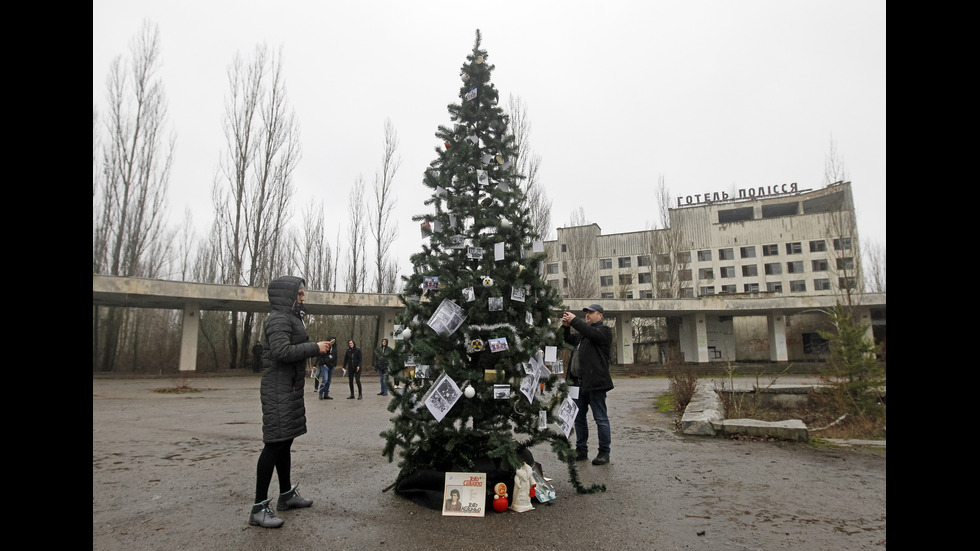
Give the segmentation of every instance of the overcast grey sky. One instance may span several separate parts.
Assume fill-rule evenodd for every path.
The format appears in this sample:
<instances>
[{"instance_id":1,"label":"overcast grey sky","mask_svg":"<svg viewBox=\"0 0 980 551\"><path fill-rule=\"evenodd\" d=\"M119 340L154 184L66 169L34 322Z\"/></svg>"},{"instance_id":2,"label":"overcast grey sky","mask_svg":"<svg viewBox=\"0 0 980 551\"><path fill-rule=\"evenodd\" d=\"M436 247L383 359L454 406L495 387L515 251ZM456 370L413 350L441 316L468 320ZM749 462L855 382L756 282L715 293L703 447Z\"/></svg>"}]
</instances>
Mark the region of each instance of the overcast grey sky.
<instances>
[{"instance_id":1,"label":"overcast grey sky","mask_svg":"<svg viewBox=\"0 0 980 551\"><path fill-rule=\"evenodd\" d=\"M510 94L522 98L530 114L532 150L542 157L540 180L553 204L552 227L563 226L578 207L607 234L648 229L657 219L653 190L662 175L673 197L797 183L801 189L822 187L825 160L833 140L853 184L861 240L885 246L885 2L881 0L714 0L666 1L500 0L493 2L362 0L357 2L222 0L93 0L93 103L105 114L105 80L113 57L129 55L129 45L144 20L159 25L163 68L160 73L168 98L170 127L177 133L177 148L169 192L171 222L179 224L188 206L202 234L212 220L210 190L225 145L221 124L228 87L226 71L237 51L248 57L260 42L284 52L287 99L298 117L303 155L295 175L295 223L307 202L324 200L328 206L330 246L344 248L348 193L359 174L369 185L381 164L384 120L390 118L398 134L401 166L395 179L401 271L408 271L408 256L420 249L420 231L410 216L428 212L422 174L435 155L437 125L450 123L446 106L458 100L459 72L479 28L502 105Z\"/></svg>"}]
</instances>

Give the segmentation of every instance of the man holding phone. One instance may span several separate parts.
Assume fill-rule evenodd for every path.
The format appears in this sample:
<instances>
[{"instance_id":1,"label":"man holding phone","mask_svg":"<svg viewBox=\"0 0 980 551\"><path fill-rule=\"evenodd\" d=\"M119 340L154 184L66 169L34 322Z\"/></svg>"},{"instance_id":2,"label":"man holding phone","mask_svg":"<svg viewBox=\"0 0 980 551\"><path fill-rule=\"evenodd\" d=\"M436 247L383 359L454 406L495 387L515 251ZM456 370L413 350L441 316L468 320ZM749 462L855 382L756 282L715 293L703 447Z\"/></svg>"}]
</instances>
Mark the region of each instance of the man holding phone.
<instances>
[{"instance_id":1,"label":"man holding phone","mask_svg":"<svg viewBox=\"0 0 980 551\"><path fill-rule=\"evenodd\" d=\"M583 309L585 320L568 311L563 312L562 321L565 342L572 344L575 348L572 354L569 368L566 372L566 378L572 386L578 387L578 396L574 400L579 409L574 423L576 435L576 460L588 459L588 435L587 412L591 407L598 434L598 454L592 462L593 465L603 465L610 462L611 433L606 404L606 393L614 388L609 369L609 360L612 337L612 330L603 323L604 311L600 304L593 304ZM576 331L573 335L571 331L573 327Z\"/></svg>"}]
</instances>

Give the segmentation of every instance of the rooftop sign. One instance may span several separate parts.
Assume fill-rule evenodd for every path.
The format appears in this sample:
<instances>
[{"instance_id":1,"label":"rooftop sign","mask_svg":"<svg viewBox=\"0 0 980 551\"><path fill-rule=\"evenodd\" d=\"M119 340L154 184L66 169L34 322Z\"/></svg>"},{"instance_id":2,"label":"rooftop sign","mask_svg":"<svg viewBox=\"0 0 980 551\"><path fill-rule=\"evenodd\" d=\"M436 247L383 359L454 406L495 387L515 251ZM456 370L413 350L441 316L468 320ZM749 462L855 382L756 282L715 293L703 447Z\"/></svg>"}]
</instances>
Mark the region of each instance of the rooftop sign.
<instances>
[{"instance_id":1,"label":"rooftop sign","mask_svg":"<svg viewBox=\"0 0 980 551\"><path fill-rule=\"evenodd\" d=\"M677 196L677 207L683 207L760 198L767 197L774 197L792 195L809 190L799 190L796 183L737 189L737 196L730 196L727 191L681 196Z\"/></svg>"}]
</instances>

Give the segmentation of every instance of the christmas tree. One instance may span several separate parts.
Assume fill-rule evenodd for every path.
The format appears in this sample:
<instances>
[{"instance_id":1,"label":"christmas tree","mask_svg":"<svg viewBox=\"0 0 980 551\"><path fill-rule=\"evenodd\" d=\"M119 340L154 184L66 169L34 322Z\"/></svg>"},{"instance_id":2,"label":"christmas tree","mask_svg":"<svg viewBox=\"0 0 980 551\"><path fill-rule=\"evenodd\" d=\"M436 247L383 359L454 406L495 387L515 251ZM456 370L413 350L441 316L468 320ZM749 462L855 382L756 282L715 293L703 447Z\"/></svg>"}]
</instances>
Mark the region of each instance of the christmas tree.
<instances>
[{"instance_id":1,"label":"christmas tree","mask_svg":"<svg viewBox=\"0 0 980 551\"><path fill-rule=\"evenodd\" d=\"M583 493L605 490L603 486L582 487L576 474L573 447L569 442L568 396L563 377L551 373L544 355L562 346L559 321L563 307L556 290L542 279L545 256L540 236L534 235L520 181L513 162L517 154L514 137L508 130L508 116L498 105L498 93L490 79L493 70L477 29L474 47L461 68L460 102L448 105L451 124L438 126L437 157L423 174L423 183L432 193L425 203L432 211L414 217L422 229L422 251L410 256L414 272L405 278L404 311L397 319L388 376L395 385L388 411L396 412L391 428L381 434L387 441L383 452L391 462L398 448L400 472L394 486L419 473L432 473L431 479L441 484L441 473L496 471L505 482L528 460L528 448L547 441L559 460L567 465L574 488Z\"/></svg>"}]
</instances>

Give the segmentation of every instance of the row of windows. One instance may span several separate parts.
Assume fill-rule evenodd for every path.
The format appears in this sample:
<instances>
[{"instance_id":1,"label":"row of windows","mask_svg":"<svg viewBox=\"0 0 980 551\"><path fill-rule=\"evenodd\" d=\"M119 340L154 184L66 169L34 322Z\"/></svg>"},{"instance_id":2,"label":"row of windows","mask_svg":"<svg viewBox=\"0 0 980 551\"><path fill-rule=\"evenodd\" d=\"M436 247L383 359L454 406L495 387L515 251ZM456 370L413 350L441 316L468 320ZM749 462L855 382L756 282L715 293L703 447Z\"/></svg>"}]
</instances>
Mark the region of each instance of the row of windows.
<instances>
[{"instance_id":1,"label":"row of windows","mask_svg":"<svg viewBox=\"0 0 980 551\"><path fill-rule=\"evenodd\" d=\"M832 239L834 251L851 250L851 237ZM814 253L827 251L827 240L810 240L808 244L809 252ZM784 243L785 255L802 254L803 248L803 242ZM717 249L718 260L736 260L735 247ZM740 258L757 258L756 245L742 247L738 249ZM779 244L774 244L760 245L763 256L779 256ZM618 269L632 268L633 256L616 257ZM712 250L697 250L697 261L702 262L712 261ZM677 253L675 262L681 265L691 263L691 252ZM613 258L599 258L599 270L613 270ZM651 266L651 255L637 255L637 267ZM670 264L670 258L668 254L657 254L656 259L658 264ZM547 274L558 274L558 263L549 263L547 267ZM814 267L814 271L820 271Z\"/></svg>"},{"instance_id":2,"label":"row of windows","mask_svg":"<svg viewBox=\"0 0 980 551\"><path fill-rule=\"evenodd\" d=\"M716 293L716 288L712 286L703 286L699 288L699 296L703 296L719 294L733 294L738 292L736 285L724 285L720 287L720 293ZM802 293L807 291L807 285L805 280L795 280L789 282L789 291L793 293ZM829 279L814 279L813 283L815 291L831 291L831 284ZM782 282L771 282L766 284L766 291L771 292L782 293L784 289ZM856 282L854 278L839 278L839 288L856 288ZM756 293L760 291L760 286L756 283L748 283L743 285L743 293ZM654 290L639 290L639 299L654 299ZM681 288L681 298L694 298L692 287ZM601 292L599 297L611 299L616 298L615 292ZM634 299L633 291L626 291L624 299ZM557 281L552 281L552 285L557 285ZM672 298L665 294L662 298Z\"/></svg>"},{"instance_id":3,"label":"row of windows","mask_svg":"<svg viewBox=\"0 0 980 551\"><path fill-rule=\"evenodd\" d=\"M794 293L800 293L807 292L807 284L806 280L792 280L788 282L789 286L789 292ZM813 280L813 286L815 291L827 291L831 290L831 280L828 278L819 278ZM856 279L852 277L842 277L838 279L838 285L840 289L850 288L855 290L856 286ZM784 287L782 281L766 282L766 292L784 292ZM742 291L748 293L756 293L760 291L760 285L757 283L744 283ZM736 285L723 285L720 288L720 294L738 293L738 289ZM714 286L703 286L699 288L699 295L703 296L716 294Z\"/></svg>"},{"instance_id":4,"label":"row of windows","mask_svg":"<svg viewBox=\"0 0 980 551\"><path fill-rule=\"evenodd\" d=\"M741 277L754 277L759 275L758 265L750 264L738 267L732 266L719 267L720 279L736 278L740 267ZM796 274L805 272L804 261L790 261L785 263L785 273ZM826 272L829 268L829 263L827 259L815 259L810 261L810 272ZM781 275L783 271L783 263L764 263L764 275ZM853 257L835 258L837 270L854 270L854 264ZM698 268L698 280L708 280L716 278L714 268ZM636 273L639 284L648 284L653 282L653 274L649 272ZM618 274L618 282L622 285L631 285L633 281L633 273ZM600 275L600 286L614 286L614 275ZM692 270L680 270L678 274L681 281L690 281ZM547 274L558 274L558 263L548 264ZM667 274L658 274L658 280L666 280Z\"/></svg>"},{"instance_id":5,"label":"row of windows","mask_svg":"<svg viewBox=\"0 0 980 551\"><path fill-rule=\"evenodd\" d=\"M619 269L632 268L632 256L617 257ZM651 266L651 255L640 255L636 257L638 267ZM599 270L613 269L612 258L599 258Z\"/></svg>"},{"instance_id":6,"label":"row of windows","mask_svg":"<svg viewBox=\"0 0 980 551\"><path fill-rule=\"evenodd\" d=\"M831 280L827 278L813 278L813 291L831 291ZM794 293L807 292L807 284L805 279L788 281L789 291ZM838 282L839 289L856 288L856 279L852 277L839 277ZM767 292L776 292L780 293L784 291L784 286L782 281L765 282ZM743 283L742 292L749 293L759 293L761 288L759 283ZM720 285L720 294L739 293L737 285L733 284ZM699 287L699 296L716 294L715 286L708 285ZM600 286L609 287L613 285L612 276L602 276L600 280ZM654 298L653 290L639 290L639 298ZM614 298L614 293L602 292L600 298ZM552 279L547 282L557 289L559 285L558 279ZM630 284L632 279L626 280L620 275L620 284ZM689 298L693 295L687 287L688 292L682 294L682 298ZM625 298L633 298L631 290L627 290ZM563 282L563 286L567 286L567 279Z\"/></svg>"},{"instance_id":7,"label":"row of windows","mask_svg":"<svg viewBox=\"0 0 980 551\"><path fill-rule=\"evenodd\" d=\"M834 251L851 250L851 237L833 239ZM803 242L784 243L786 255L803 254ZM825 252L827 248L826 240L810 240L809 245L810 253L819 252ZM719 260L735 260L735 249L731 247L717 250ZM778 244L768 244L761 246L763 256L776 256L780 253ZM740 258L756 258L756 246L739 247ZM707 262L712 260L712 250L707 249L697 251L697 260L701 262Z\"/></svg>"},{"instance_id":8,"label":"row of windows","mask_svg":"<svg viewBox=\"0 0 980 551\"><path fill-rule=\"evenodd\" d=\"M764 263L764 274L769 275L779 275L783 273L783 263ZM854 270L854 264L853 257L836 258L836 269L841 270ZM805 273L803 260L786 262L786 273ZM829 264L826 259L811 260L811 272L824 272L829 270ZM741 276L746 277L758 276L758 265L741 265ZM733 278L737 276L736 266L725 266L719 268L721 278ZM714 268L702 268L698 270L698 279L714 279Z\"/></svg>"}]
</instances>

